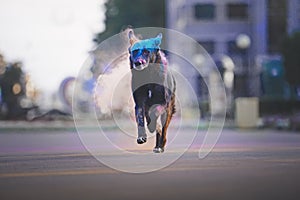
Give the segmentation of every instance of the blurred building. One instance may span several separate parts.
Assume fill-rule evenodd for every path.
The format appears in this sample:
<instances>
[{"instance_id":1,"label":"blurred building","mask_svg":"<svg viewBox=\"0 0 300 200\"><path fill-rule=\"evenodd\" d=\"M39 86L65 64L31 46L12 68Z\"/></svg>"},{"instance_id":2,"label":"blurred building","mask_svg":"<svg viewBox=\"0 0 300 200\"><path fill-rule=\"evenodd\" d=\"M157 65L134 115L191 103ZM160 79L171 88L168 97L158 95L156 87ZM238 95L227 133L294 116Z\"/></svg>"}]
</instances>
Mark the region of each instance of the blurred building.
<instances>
[{"instance_id":1,"label":"blurred building","mask_svg":"<svg viewBox=\"0 0 300 200\"><path fill-rule=\"evenodd\" d=\"M300 30L300 0L167 0L167 24L168 28L174 29L189 35L202 45L215 61L220 69L224 66L224 56L231 59L234 64L235 82L235 96L259 96L259 78L257 75L260 71L255 65L256 58L262 55L277 55L280 50L280 43L285 36L296 30ZM171 45L176 45L180 48L184 47L178 41ZM194 83L201 86L200 82ZM194 80L198 77L192 77ZM190 52L196 54L198 52Z\"/></svg>"}]
</instances>

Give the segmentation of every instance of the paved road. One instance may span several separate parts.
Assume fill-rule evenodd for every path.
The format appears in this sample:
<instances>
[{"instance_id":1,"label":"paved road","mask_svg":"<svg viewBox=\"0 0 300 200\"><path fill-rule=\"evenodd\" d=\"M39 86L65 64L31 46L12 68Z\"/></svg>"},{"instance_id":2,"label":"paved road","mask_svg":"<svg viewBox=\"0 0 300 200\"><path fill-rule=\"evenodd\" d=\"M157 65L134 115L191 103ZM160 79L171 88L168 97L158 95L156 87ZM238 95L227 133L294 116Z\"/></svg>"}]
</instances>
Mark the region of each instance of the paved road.
<instances>
[{"instance_id":1,"label":"paved road","mask_svg":"<svg viewBox=\"0 0 300 200\"><path fill-rule=\"evenodd\" d=\"M198 160L198 149L204 134L200 133L189 150L173 164L161 170L149 173L135 174L126 173L111 169L99 162L85 150L76 132L71 130L63 131L15 131L1 132L0 137L0 200L21 199L76 199L80 200L87 199L194 199L290 199L300 199L300 134L283 131L263 130L246 130L224 129L218 143L212 152L204 159ZM171 156L172 152L165 151L164 156ZM122 155L115 155L115 159L122 159Z\"/></svg>"}]
</instances>

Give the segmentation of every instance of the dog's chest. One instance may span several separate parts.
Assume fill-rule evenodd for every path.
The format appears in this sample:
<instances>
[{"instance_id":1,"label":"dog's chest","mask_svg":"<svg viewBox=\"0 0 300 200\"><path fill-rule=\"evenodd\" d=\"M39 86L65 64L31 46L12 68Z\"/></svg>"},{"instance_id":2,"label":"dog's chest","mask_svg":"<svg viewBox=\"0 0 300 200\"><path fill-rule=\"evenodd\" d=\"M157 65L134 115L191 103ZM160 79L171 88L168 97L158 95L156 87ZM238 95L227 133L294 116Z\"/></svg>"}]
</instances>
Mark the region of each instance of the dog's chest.
<instances>
[{"instance_id":1,"label":"dog's chest","mask_svg":"<svg viewBox=\"0 0 300 200\"><path fill-rule=\"evenodd\" d=\"M132 70L132 89L135 90L140 87L143 86L151 84L164 85L165 85L165 80L166 76L164 72L160 70L153 66L150 66L145 69L141 71L137 71L133 69ZM152 96L153 92L154 91L148 92L148 89L147 92L147 96ZM150 88L149 90L151 90Z\"/></svg>"}]
</instances>

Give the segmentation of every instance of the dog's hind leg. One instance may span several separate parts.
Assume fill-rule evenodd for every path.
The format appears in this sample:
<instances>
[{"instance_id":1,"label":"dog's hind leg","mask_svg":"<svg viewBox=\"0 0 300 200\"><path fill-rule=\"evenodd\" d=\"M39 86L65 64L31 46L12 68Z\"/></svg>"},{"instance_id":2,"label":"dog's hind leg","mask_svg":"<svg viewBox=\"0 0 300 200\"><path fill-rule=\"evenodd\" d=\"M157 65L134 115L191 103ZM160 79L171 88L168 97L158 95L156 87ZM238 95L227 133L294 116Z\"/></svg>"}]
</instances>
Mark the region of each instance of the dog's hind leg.
<instances>
[{"instance_id":1,"label":"dog's hind leg","mask_svg":"<svg viewBox=\"0 0 300 200\"><path fill-rule=\"evenodd\" d=\"M153 151L157 153L161 153L164 152L164 148L167 140L167 131L171 121L173 115L175 110L174 103L174 97L171 102L168 106L167 110L161 115L161 119L162 129L160 133L161 134L157 134L157 145L154 149Z\"/></svg>"},{"instance_id":2,"label":"dog's hind leg","mask_svg":"<svg viewBox=\"0 0 300 200\"><path fill-rule=\"evenodd\" d=\"M164 149L167 139L166 140L167 136L167 131L171 121L172 115L172 113L167 110L162 119L162 125L163 123L162 131L162 135L160 143L161 146L159 146L163 149Z\"/></svg>"}]
</instances>

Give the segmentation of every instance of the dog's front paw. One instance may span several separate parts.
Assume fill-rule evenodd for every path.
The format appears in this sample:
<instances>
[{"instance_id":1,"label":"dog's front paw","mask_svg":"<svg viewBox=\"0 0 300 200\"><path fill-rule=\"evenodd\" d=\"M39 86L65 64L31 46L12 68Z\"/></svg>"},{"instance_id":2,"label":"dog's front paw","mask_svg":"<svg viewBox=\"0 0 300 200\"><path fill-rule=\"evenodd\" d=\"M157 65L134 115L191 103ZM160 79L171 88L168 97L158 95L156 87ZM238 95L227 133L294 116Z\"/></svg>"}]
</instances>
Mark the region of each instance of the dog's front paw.
<instances>
[{"instance_id":1,"label":"dog's front paw","mask_svg":"<svg viewBox=\"0 0 300 200\"><path fill-rule=\"evenodd\" d=\"M143 143L147 142L147 137L138 137L137 140L138 145L139 144L143 144Z\"/></svg>"},{"instance_id":2,"label":"dog's front paw","mask_svg":"<svg viewBox=\"0 0 300 200\"><path fill-rule=\"evenodd\" d=\"M155 147L153 150L154 153L163 153L164 152L164 148L159 147Z\"/></svg>"}]
</instances>

